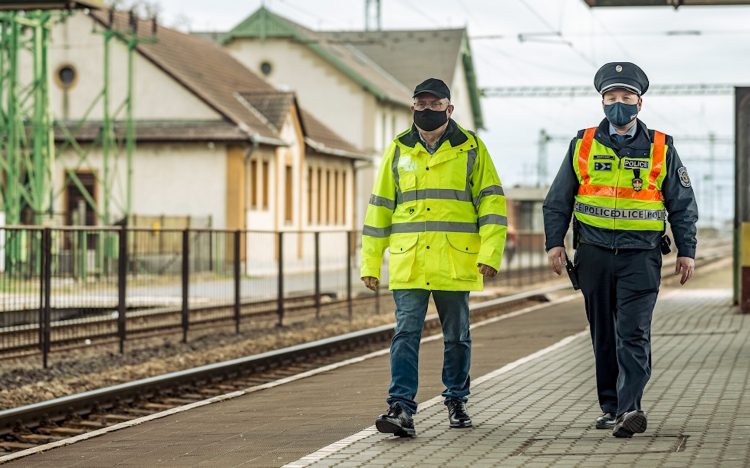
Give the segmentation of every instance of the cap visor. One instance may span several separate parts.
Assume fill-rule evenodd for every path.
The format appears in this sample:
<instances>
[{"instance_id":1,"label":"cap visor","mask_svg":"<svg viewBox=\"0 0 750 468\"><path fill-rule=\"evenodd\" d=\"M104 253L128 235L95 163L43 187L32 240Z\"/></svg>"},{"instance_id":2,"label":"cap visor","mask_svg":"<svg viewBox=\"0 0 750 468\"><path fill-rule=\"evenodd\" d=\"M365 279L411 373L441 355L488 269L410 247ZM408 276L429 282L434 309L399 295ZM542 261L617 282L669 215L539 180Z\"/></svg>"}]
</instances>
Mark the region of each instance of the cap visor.
<instances>
[{"instance_id":1,"label":"cap visor","mask_svg":"<svg viewBox=\"0 0 750 468\"><path fill-rule=\"evenodd\" d=\"M600 90L600 94L604 95L603 94L614 89L624 89L632 92L636 94L641 95L641 90L634 86L624 83L613 83L604 87Z\"/></svg>"},{"instance_id":2,"label":"cap visor","mask_svg":"<svg viewBox=\"0 0 750 468\"><path fill-rule=\"evenodd\" d=\"M413 97L414 98L421 94L430 94L442 99L447 97L448 96L443 93L437 92L429 90L422 90L424 91L419 91L414 94Z\"/></svg>"}]
</instances>

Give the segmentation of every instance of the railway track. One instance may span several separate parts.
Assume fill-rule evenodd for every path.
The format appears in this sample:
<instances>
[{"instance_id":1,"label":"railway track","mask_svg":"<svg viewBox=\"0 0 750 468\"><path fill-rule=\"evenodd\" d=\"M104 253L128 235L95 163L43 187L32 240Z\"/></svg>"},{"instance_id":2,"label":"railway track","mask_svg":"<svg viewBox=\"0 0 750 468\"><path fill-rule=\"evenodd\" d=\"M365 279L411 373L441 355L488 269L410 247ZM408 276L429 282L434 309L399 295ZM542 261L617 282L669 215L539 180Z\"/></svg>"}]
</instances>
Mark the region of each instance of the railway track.
<instances>
[{"instance_id":1,"label":"railway track","mask_svg":"<svg viewBox=\"0 0 750 468\"><path fill-rule=\"evenodd\" d=\"M132 382L8 410L0 411L0 449L10 453L57 441L221 395L258 386L382 349L392 336L393 324L382 326L242 358ZM546 294L571 288L566 284L560 284L471 305L473 320L489 317L545 301ZM707 252L697 259L697 264L706 265L726 257L730 249L718 248ZM439 318L434 313L425 319L425 336L440 332ZM665 271L673 268L674 262L664 264Z\"/></svg>"}]
</instances>

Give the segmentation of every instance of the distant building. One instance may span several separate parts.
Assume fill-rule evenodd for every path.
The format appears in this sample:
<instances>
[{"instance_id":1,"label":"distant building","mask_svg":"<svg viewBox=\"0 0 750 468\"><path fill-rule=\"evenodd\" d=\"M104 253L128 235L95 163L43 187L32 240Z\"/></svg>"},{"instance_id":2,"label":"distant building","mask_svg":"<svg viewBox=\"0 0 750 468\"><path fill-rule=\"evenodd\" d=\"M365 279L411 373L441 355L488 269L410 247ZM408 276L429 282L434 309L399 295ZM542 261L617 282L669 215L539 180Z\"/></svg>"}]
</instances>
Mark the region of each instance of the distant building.
<instances>
[{"instance_id":1,"label":"distant building","mask_svg":"<svg viewBox=\"0 0 750 468\"><path fill-rule=\"evenodd\" d=\"M340 136L315 115L316 103L308 103L309 112L301 107L296 93L282 92L255 74L216 43L160 26L156 32L156 43L139 43L135 57L135 110L137 149L134 157L132 213L149 217L159 215L211 218L215 228L287 231L354 229L354 198L355 162L369 159L367 154ZM98 31L128 27L128 15L117 12L112 25L107 10L88 13L79 12L52 28L49 61L55 83L50 88L53 115L58 123L54 133L60 147L67 132L75 134L76 144L59 149L53 185L63 194L54 201L54 210L64 213L68 224L83 194L69 176L74 172L97 203L101 203L103 164L99 139L101 135L103 108L99 95L102 91L104 42ZM119 104L124 96L127 74L127 57L124 45L116 40L111 50L112 101ZM126 175L122 163L111 176L115 206L123 206L123 191ZM151 32L152 22L139 19L139 30ZM101 224L94 213L87 212L86 225ZM115 130L119 137L124 137L125 127L119 121ZM123 213L116 208L109 222L115 222ZM87 153L83 166L76 147ZM86 110L96 102L89 115Z\"/></svg>"},{"instance_id":2,"label":"distant building","mask_svg":"<svg viewBox=\"0 0 750 468\"><path fill-rule=\"evenodd\" d=\"M315 31L275 14L263 6L227 33L195 33L199 36L217 41L250 69L264 76L279 88L293 90L307 106L315 110L317 117L350 143L375 158L372 163L358 171L356 225L361 227L382 151L392 139L411 125L411 95L416 85L428 77L442 78L451 88L453 101L457 108L454 117L459 124L469 129L477 130L483 128L483 122L473 64L466 30L380 31Z\"/></svg>"},{"instance_id":3,"label":"distant building","mask_svg":"<svg viewBox=\"0 0 750 468\"><path fill-rule=\"evenodd\" d=\"M543 204L549 187L517 187L505 187L506 205L509 230L513 236L523 233L524 245L515 246L522 250L538 250L544 248L544 237Z\"/></svg>"}]
</instances>

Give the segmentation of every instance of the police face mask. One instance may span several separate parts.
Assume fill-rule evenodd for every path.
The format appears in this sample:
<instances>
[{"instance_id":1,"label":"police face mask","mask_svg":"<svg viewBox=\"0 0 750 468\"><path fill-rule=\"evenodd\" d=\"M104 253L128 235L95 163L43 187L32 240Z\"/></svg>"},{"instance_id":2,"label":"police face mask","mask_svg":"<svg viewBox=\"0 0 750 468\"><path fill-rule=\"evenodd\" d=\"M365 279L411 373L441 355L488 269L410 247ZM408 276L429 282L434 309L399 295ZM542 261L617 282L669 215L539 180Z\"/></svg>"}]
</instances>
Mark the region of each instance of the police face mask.
<instances>
[{"instance_id":1,"label":"police face mask","mask_svg":"<svg viewBox=\"0 0 750 468\"><path fill-rule=\"evenodd\" d=\"M414 110L414 123L421 129L425 131L433 131L437 129L447 122L448 120L447 110L443 111L434 111L430 109L426 109L422 111Z\"/></svg>"},{"instance_id":2,"label":"police face mask","mask_svg":"<svg viewBox=\"0 0 750 468\"><path fill-rule=\"evenodd\" d=\"M631 122L637 117L638 111L638 104L626 104L619 102L612 104L604 105L604 110L607 120L613 125L617 127L621 127L625 126Z\"/></svg>"}]
</instances>

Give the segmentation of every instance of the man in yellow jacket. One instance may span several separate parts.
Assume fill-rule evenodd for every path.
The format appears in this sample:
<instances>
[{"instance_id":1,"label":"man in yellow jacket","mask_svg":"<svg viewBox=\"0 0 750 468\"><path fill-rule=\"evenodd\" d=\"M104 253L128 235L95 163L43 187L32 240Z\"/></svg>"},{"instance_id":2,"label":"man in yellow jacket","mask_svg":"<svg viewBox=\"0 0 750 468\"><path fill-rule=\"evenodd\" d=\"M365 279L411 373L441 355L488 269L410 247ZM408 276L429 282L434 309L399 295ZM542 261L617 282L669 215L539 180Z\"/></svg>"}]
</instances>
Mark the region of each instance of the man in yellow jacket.
<instances>
[{"instance_id":1,"label":"man in yellow jacket","mask_svg":"<svg viewBox=\"0 0 750 468\"><path fill-rule=\"evenodd\" d=\"M498 175L484 144L475 134L461 128L450 117L454 108L450 101L450 89L440 80L431 78L416 86L412 108L414 123L409 130L397 136L386 149L369 204L363 229L361 277L367 287L374 290L379 283L381 266L385 249L389 249L389 283L396 305L396 327L390 350L391 380L388 399L389 411L376 419L376 426L380 432L408 438L416 434L412 416L417 411L418 363L419 346L429 298L432 294L442 325L445 349L442 377L446 388L442 394L448 407L450 428L470 428L472 423L465 406L469 392L471 342L469 330L469 291L482 291L484 277L494 277L500 267L507 228L505 196Z\"/></svg>"}]
</instances>

